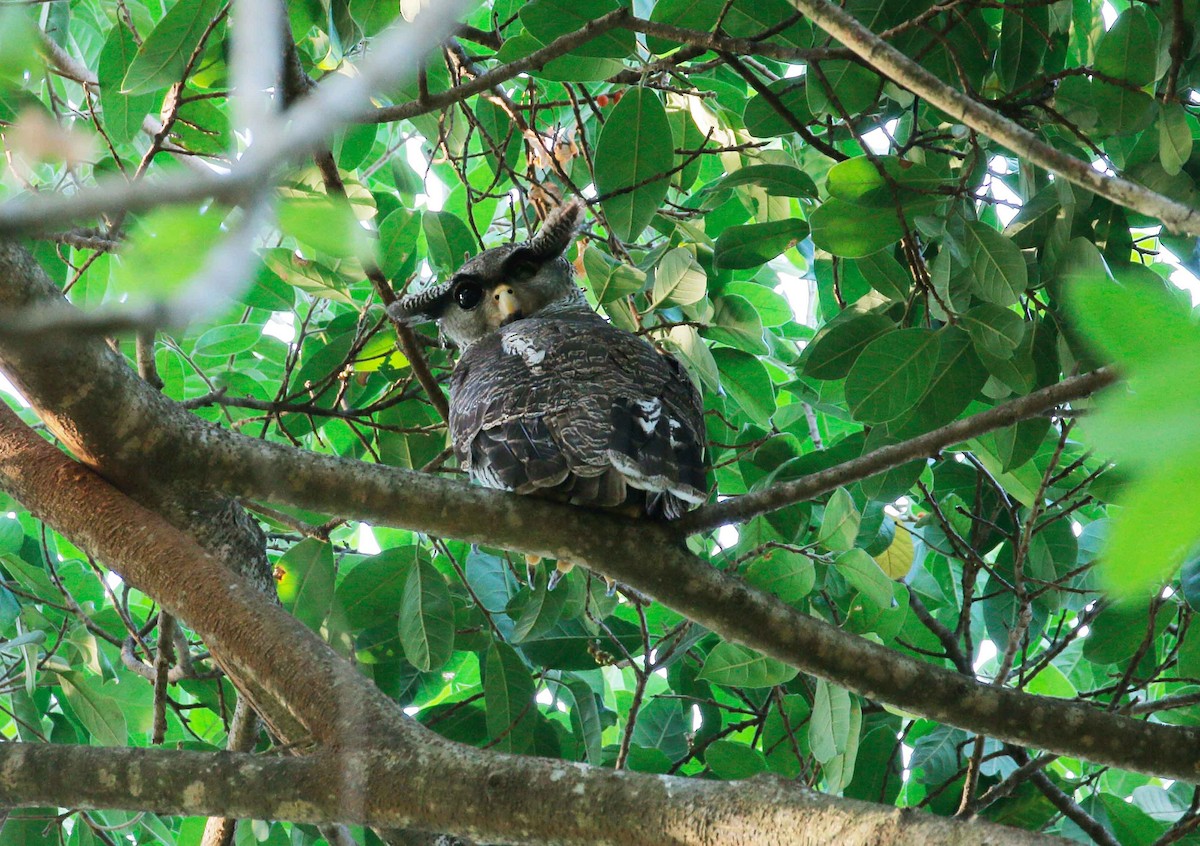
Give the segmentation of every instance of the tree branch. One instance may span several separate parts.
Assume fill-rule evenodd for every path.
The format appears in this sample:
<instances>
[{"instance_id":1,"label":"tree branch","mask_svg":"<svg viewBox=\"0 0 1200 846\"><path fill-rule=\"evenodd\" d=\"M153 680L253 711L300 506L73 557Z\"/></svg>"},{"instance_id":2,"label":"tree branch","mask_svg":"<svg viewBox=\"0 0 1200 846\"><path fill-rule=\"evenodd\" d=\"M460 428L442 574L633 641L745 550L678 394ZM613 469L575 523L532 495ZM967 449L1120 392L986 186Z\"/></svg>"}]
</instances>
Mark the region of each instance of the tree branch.
<instances>
[{"instance_id":1,"label":"tree branch","mask_svg":"<svg viewBox=\"0 0 1200 846\"><path fill-rule=\"evenodd\" d=\"M828 0L787 0L791 5L807 15L814 24L822 28L884 77L920 96L955 119L1003 145L1022 158L1121 206L1127 207L1162 221L1169 230L1200 236L1200 209L1176 201L1134 182L1098 171L1086 162L1058 150L1018 124L948 85L874 33L845 11Z\"/></svg>"},{"instance_id":2,"label":"tree branch","mask_svg":"<svg viewBox=\"0 0 1200 846\"><path fill-rule=\"evenodd\" d=\"M861 480L914 460L935 455L944 448L1038 415L1067 402L1085 397L1116 381L1118 374L1110 367L1104 367L1089 373L1074 377L900 443L880 448L857 458L795 480L703 507L684 516L673 525L685 534L693 534L744 521L794 503L804 501L852 482Z\"/></svg>"},{"instance_id":3,"label":"tree branch","mask_svg":"<svg viewBox=\"0 0 1200 846\"><path fill-rule=\"evenodd\" d=\"M490 842L549 843L586 846L602 841L645 846L760 842L840 843L852 846L885 843L901 846L983 846L1002 842L1014 846L1054 846L1067 840L982 822L965 822L876 804L824 795L771 776L733 782L632 773L557 761L491 753L447 744L415 754L371 750L295 758L130 748L121 749L15 742L0 744L0 803L6 806L54 805L78 808L134 808L175 815L231 814L242 818L277 819L316 824L333 822L454 832Z\"/></svg>"}]
</instances>

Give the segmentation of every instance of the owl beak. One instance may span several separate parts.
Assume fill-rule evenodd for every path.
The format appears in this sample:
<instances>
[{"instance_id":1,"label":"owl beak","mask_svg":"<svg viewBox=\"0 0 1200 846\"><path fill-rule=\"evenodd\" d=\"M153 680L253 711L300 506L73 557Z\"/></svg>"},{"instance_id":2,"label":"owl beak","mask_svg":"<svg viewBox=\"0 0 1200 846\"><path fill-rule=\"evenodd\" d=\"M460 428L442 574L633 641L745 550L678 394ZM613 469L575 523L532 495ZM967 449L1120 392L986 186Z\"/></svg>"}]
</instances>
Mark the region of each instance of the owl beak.
<instances>
[{"instance_id":1,"label":"owl beak","mask_svg":"<svg viewBox=\"0 0 1200 846\"><path fill-rule=\"evenodd\" d=\"M492 297L496 304L496 312L500 326L522 317L520 304L511 286L503 283L492 290Z\"/></svg>"}]
</instances>

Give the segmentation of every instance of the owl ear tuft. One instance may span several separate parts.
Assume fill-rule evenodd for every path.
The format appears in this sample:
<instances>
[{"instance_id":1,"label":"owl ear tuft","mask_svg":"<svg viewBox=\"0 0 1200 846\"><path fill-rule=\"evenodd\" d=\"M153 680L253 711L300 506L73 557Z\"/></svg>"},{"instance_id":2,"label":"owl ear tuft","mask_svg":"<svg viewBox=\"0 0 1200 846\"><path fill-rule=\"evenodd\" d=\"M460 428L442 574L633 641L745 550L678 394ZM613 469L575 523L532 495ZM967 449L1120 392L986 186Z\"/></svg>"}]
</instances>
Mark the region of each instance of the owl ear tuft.
<instances>
[{"instance_id":1,"label":"owl ear tuft","mask_svg":"<svg viewBox=\"0 0 1200 846\"><path fill-rule=\"evenodd\" d=\"M585 209L583 203L577 198L573 198L552 210L539 229L529 240L526 245L529 257L538 262L544 262L562 255L570 245L582 220Z\"/></svg>"},{"instance_id":2,"label":"owl ear tuft","mask_svg":"<svg viewBox=\"0 0 1200 846\"><path fill-rule=\"evenodd\" d=\"M448 302L451 286L447 282L415 293L409 293L387 306L387 313L393 320L405 325L415 325L439 319L444 311Z\"/></svg>"}]
</instances>

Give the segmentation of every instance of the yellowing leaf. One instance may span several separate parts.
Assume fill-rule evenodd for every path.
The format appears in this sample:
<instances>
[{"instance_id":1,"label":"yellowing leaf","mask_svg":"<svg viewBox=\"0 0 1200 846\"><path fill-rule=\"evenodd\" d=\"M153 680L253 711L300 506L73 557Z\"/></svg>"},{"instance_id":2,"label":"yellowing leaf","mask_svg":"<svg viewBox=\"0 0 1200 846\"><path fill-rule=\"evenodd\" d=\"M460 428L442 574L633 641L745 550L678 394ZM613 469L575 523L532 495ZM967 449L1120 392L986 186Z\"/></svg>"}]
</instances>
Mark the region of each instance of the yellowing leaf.
<instances>
[{"instance_id":1,"label":"yellowing leaf","mask_svg":"<svg viewBox=\"0 0 1200 846\"><path fill-rule=\"evenodd\" d=\"M914 559L914 548L912 536L908 529L901 523L895 523L895 536L888 548L874 559L884 573L893 580L903 579L911 569Z\"/></svg>"}]
</instances>

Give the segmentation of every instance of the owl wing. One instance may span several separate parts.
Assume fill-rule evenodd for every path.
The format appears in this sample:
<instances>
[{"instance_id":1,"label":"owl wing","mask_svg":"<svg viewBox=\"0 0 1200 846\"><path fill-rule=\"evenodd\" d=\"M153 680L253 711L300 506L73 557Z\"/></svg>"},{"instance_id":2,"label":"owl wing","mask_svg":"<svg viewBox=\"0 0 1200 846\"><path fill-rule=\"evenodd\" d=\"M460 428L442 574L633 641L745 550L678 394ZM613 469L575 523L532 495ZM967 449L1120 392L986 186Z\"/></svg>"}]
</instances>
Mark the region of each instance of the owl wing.
<instances>
[{"instance_id":1,"label":"owl wing","mask_svg":"<svg viewBox=\"0 0 1200 846\"><path fill-rule=\"evenodd\" d=\"M584 505L606 507L634 504L647 513L673 519L707 498L703 411L699 393L678 361L655 350L649 343L592 315L578 319L532 318L518 321L467 349L456 368L451 383L451 428L456 455L473 479L486 486L524 493L538 493Z\"/></svg>"}]
</instances>

